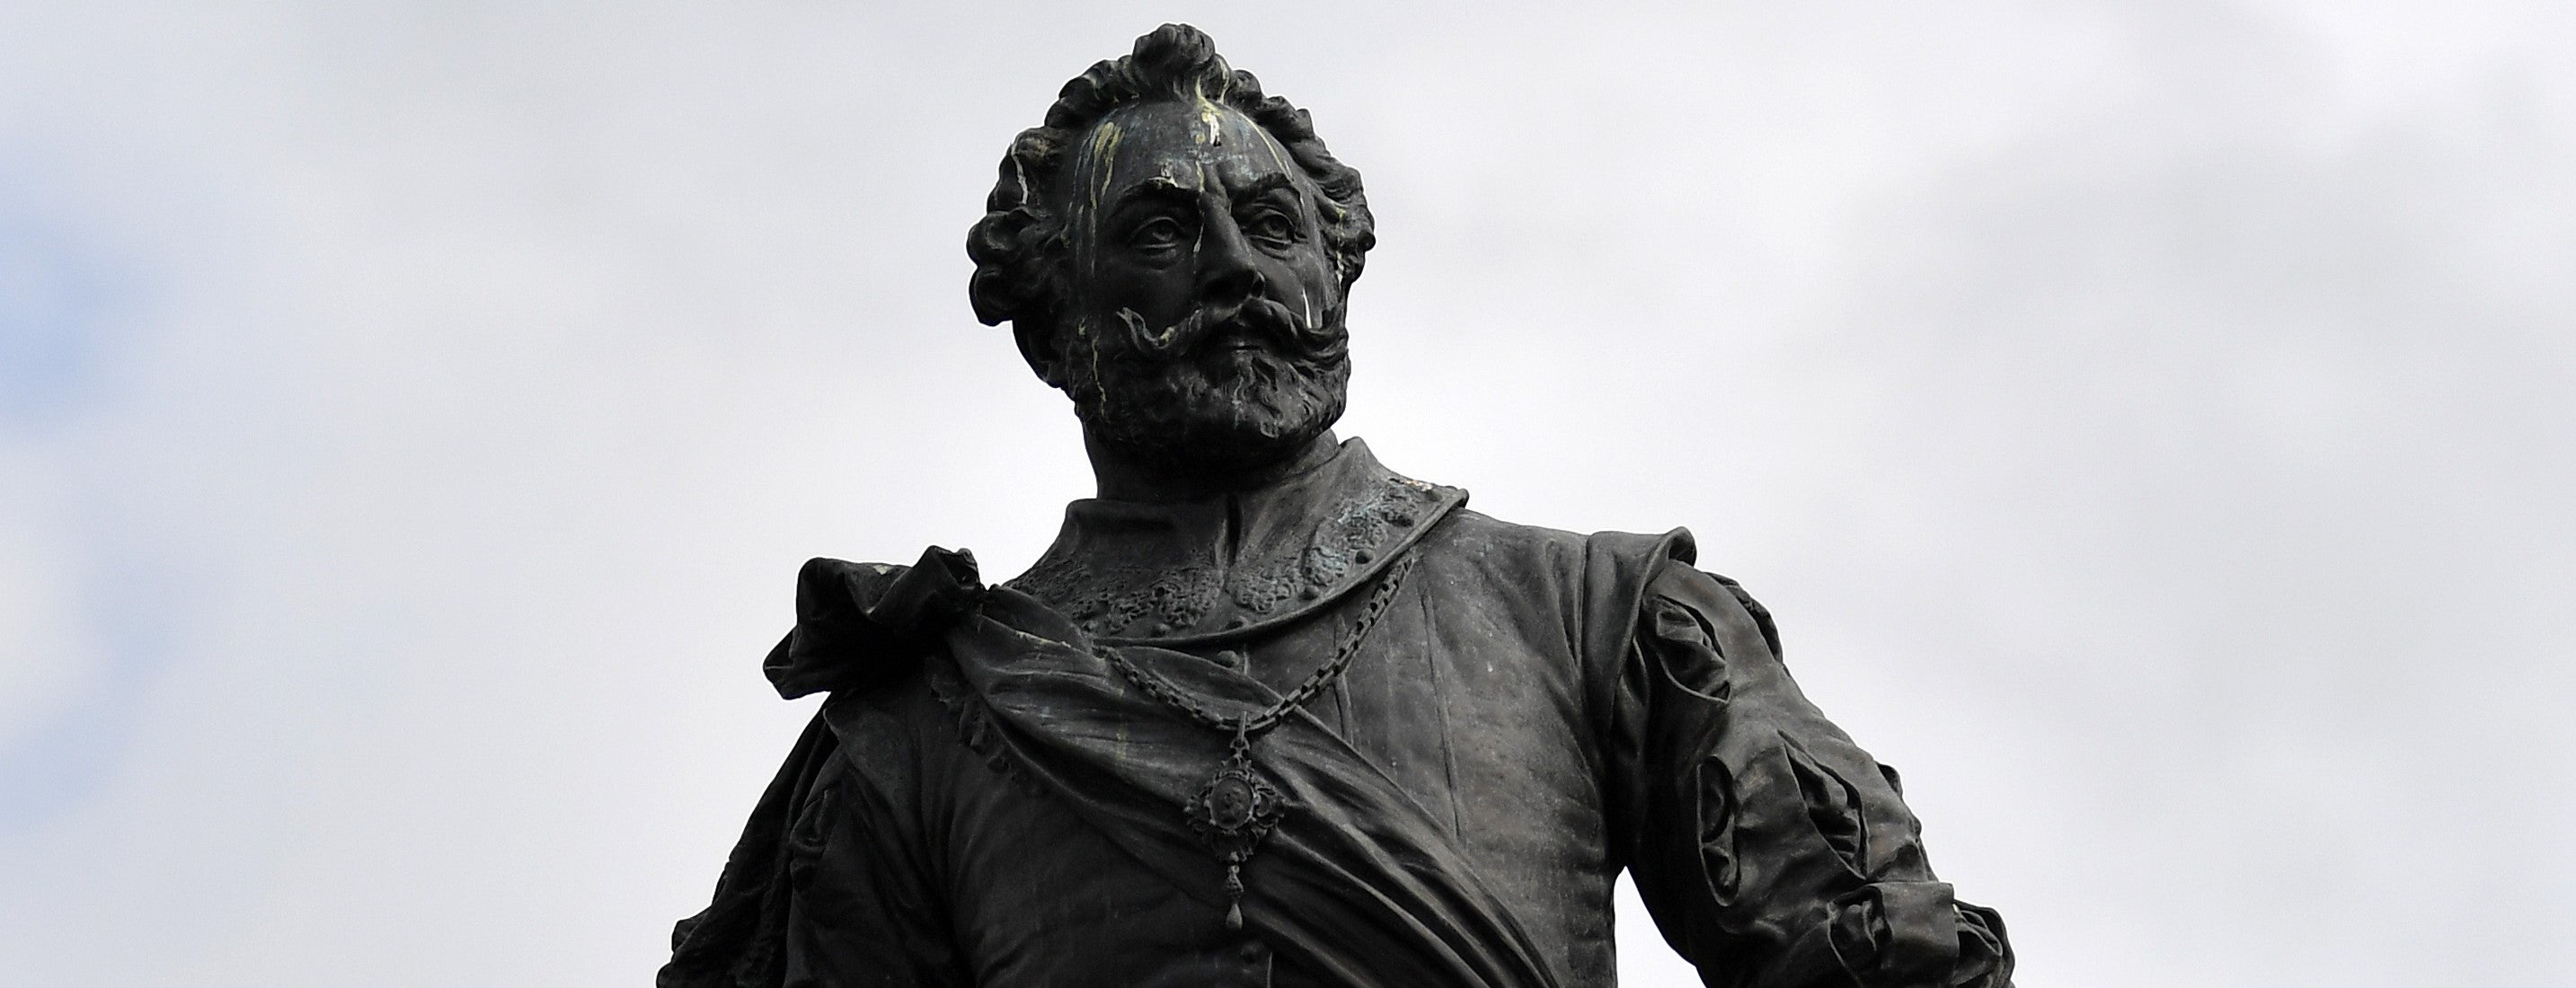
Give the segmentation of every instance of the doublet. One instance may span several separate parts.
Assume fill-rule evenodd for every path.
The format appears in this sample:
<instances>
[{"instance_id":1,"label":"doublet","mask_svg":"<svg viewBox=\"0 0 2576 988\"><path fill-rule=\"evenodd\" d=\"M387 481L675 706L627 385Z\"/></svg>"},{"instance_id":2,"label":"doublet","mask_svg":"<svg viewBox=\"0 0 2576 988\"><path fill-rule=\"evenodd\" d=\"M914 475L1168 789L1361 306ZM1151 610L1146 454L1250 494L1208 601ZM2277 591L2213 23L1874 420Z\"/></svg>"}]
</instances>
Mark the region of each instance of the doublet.
<instances>
[{"instance_id":1,"label":"doublet","mask_svg":"<svg viewBox=\"0 0 2576 988\"><path fill-rule=\"evenodd\" d=\"M1353 439L1328 463L1260 490L1179 505L1076 501L1053 548L1019 579L984 588L962 557L932 552L914 567L811 562L799 582L799 624L767 664L783 693L832 692L754 813L706 911L680 924L663 986L1595 986L1615 983L1611 892L1628 871L1666 939L1717 986L2010 985L2011 956L1999 915L1956 900L1929 869L1896 779L1802 697L1781 661L1768 615L1733 583L1696 570L1688 533L1584 535L1505 523L1464 508L1465 492L1396 475ZM1182 818L1182 805L1226 751L1228 739L1148 696L1102 660L1120 657L1216 709L1254 710L1292 689L1346 643L1363 597L1399 558L1408 565L1343 674L1255 744L1255 761L1284 792L1284 817L1242 869L1244 927L1229 929L1223 868Z\"/></svg>"}]
</instances>

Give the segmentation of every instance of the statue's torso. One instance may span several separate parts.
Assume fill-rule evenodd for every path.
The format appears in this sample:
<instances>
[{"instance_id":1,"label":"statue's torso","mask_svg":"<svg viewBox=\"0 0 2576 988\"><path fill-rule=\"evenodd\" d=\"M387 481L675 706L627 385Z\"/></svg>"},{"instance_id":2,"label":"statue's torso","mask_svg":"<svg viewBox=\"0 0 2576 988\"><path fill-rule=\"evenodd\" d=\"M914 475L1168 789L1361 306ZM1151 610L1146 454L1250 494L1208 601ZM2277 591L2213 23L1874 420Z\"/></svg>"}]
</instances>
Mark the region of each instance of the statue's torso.
<instances>
[{"instance_id":1,"label":"statue's torso","mask_svg":"<svg viewBox=\"0 0 2576 988\"><path fill-rule=\"evenodd\" d=\"M1452 840L1564 985L1611 983L1610 899L1613 877L1592 708L1605 671L1585 655L1585 538L1444 509L1412 535L1413 567L1341 679L1306 706L1401 788ZM935 671L923 680L835 711L844 771L876 813L859 813L856 824L906 832L873 836L910 845L958 949L954 963L980 985L1290 985L1302 979L1249 932L1228 932L1220 909L1177 888L1053 794L1016 778L987 745L980 751ZM1361 595L1342 593L1276 620L1242 622L1252 632L1167 646L1242 669L1283 694L1326 660L1353 625ZM803 894L816 903L875 895L865 877L821 870ZM1146 637L1185 637L1190 625L1149 619ZM1203 628L1223 630L1229 614L1201 614ZM1038 589L1079 596L1085 589L1076 583ZM1260 882L1264 867L1257 855L1246 880Z\"/></svg>"}]
</instances>

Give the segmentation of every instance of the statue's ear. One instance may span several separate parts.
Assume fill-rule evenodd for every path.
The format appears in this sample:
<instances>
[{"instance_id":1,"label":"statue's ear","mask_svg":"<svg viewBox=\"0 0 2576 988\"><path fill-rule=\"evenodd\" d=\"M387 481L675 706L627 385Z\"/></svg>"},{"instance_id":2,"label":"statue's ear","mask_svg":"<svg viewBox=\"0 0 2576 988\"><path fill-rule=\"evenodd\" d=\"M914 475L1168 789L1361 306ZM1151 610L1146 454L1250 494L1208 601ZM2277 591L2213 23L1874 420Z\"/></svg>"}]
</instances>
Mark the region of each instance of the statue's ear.
<instances>
[{"instance_id":1,"label":"statue's ear","mask_svg":"<svg viewBox=\"0 0 2576 988\"><path fill-rule=\"evenodd\" d=\"M1049 386L1061 389L1066 384L1062 372L1063 356L1054 332L1048 321L1030 318L1012 320L1013 337L1022 355L1034 373Z\"/></svg>"}]
</instances>

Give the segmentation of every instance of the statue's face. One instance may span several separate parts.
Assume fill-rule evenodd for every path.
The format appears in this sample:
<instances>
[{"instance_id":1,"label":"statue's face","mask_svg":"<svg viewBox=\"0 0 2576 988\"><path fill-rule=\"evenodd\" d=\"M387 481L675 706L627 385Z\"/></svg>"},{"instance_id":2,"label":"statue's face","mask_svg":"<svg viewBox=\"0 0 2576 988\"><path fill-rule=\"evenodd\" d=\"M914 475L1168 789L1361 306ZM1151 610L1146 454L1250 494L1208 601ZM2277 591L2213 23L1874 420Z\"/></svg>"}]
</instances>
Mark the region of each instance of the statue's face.
<instances>
[{"instance_id":1,"label":"statue's face","mask_svg":"<svg viewBox=\"0 0 2576 988\"><path fill-rule=\"evenodd\" d=\"M1165 466L1223 468L1255 465L1294 453L1331 425L1341 411L1348 369L1341 289L1318 220L1319 190L1289 155L1263 128L1236 111L1205 102L1156 102L1123 107L1089 132L1057 191L1073 245L1070 298L1051 376L1068 391L1093 435L1125 452Z\"/></svg>"}]
</instances>

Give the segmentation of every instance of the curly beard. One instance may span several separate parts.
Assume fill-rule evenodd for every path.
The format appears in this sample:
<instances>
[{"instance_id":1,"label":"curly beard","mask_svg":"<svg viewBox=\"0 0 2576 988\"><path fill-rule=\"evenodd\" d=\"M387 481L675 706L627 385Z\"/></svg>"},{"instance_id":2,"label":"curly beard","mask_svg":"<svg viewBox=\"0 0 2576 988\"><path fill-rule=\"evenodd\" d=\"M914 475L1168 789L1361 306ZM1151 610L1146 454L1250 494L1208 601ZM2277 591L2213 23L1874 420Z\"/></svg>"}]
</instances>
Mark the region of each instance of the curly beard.
<instances>
[{"instance_id":1,"label":"curly beard","mask_svg":"<svg viewBox=\"0 0 2576 988\"><path fill-rule=\"evenodd\" d=\"M1102 333L1080 332L1067 350L1065 387L1081 420L1098 440L1143 462L1167 469L1234 470L1262 465L1295 454L1330 427L1344 410L1349 369L1345 333L1332 313L1319 326L1273 299L1253 299L1229 311L1200 307L1173 326L1155 332L1132 309L1118 312L1119 325Z\"/></svg>"}]
</instances>

